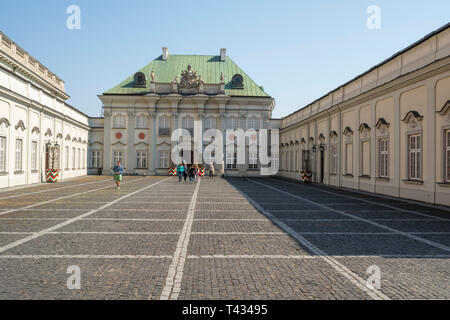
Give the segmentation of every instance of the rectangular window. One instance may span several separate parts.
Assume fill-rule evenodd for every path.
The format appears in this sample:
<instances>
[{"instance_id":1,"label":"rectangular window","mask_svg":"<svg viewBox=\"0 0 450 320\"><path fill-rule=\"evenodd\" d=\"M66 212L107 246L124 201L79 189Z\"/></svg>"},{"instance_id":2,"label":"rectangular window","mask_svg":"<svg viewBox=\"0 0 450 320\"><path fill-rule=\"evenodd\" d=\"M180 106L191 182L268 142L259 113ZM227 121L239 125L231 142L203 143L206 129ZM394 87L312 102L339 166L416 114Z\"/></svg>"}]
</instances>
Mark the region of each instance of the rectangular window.
<instances>
[{"instance_id":1,"label":"rectangular window","mask_svg":"<svg viewBox=\"0 0 450 320\"><path fill-rule=\"evenodd\" d=\"M122 115L117 115L113 116L113 128L125 128L125 117Z\"/></svg>"},{"instance_id":2,"label":"rectangular window","mask_svg":"<svg viewBox=\"0 0 450 320\"><path fill-rule=\"evenodd\" d=\"M78 167L76 168L81 169L81 151L79 147L77 150L78 163Z\"/></svg>"},{"instance_id":3,"label":"rectangular window","mask_svg":"<svg viewBox=\"0 0 450 320\"><path fill-rule=\"evenodd\" d=\"M247 124L247 129L250 129L259 130L259 120L257 119L248 119Z\"/></svg>"},{"instance_id":4,"label":"rectangular window","mask_svg":"<svg viewBox=\"0 0 450 320\"><path fill-rule=\"evenodd\" d=\"M6 138L4 137L0 137L0 172L5 172L6 170Z\"/></svg>"},{"instance_id":5,"label":"rectangular window","mask_svg":"<svg viewBox=\"0 0 450 320\"><path fill-rule=\"evenodd\" d=\"M249 169L257 169L258 167L258 159L257 152L250 152L249 155Z\"/></svg>"},{"instance_id":6,"label":"rectangular window","mask_svg":"<svg viewBox=\"0 0 450 320\"><path fill-rule=\"evenodd\" d=\"M121 163L122 166L123 164L123 152L121 151L113 151L113 162L112 166L114 167L117 163L119 160Z\"/></svg>"},{"instance_id":7,"label":"rectangular window","mask_svg":"<svg viewBox=\"0 0 450 320\"><path fill-rule=\"evenodd\" d=\"M331 169L330 167L331 174L337 174L337 145L333 144L335 145L331 145L330 154L331 152L331 160L330 158L331 164Z\"/></svg>"},{"instance_id":8,"label":"rectangular window","mask_svg":"<svg viewBox=\"0 0 450 320\"><path fill-rule=\"evenodd\" d=\"M90 167L93 168L97 167L96 164L96 155L97 151L91 151L91 158Z\"/></svg>"},{"instance_id":9,"label":"rectangular window","mask_svg":"<svg viewBox=\"0 0 450 320\"><path fill-rule=\"evenodd\" d=\"M370 175L370 145L369 141L363 141L361 144L361 171L361 175L368 176Z\"/></svg>"},{"instance_id":10,"label":"rectangular window","mask_svg":"<svg viewBox=\"0 0 450 320\"><path fill-rule=\"evenodd\" d=\"M446 163L446 182L450 182L450 130L446 130L445 138L446 140L446 149L445 153Z\"/></svg>"},{"instance_id":11,"label":"rectangular window","mask_svg":"<svg viewBox=\"0 0 450 320\"><path fill-rule=\"evenodd\" d=\"M147 168L147 152L145 151L137 151L136 153L136 157L137 161L136 168Z\"/></svg>"},{"instance_id":12,"label":"rectangular window","mask_svg":"<svg viewBox=\"0 0 450 320\"><path fill-rule=\"evenodd\" d=\"M345 174L352 175L353 173L353 153L352 144L346 144L345 147L346 153L345 151L346 156L345 161Z\"/></svg>"},{"instance_id":13,"label":"rectangular window","mask_svg":"<svg viewBox=\"0 0 450 320\"><path fill-rule=\"evenodd\" d=\"M144 116L138 116L136 119L136 128L141 128L139 129L147 128L148 126L147 122L147 118Z\"/></svg>"},{"instance_id":14,"label":"rectangular window","mask_svg":"<svg viewBox=\"0 0 450 320\"><path fill-rule=\"evenodd\" d=\"M74 170L76 166L76 148L73 147L72 150L72 169Z\"/></svg>"},{"instance_id":15,"label":"rectangular window","mask_svg":"<svg viewBox=\"0 0 450 320\"><path fill-rule=\"evenodd\" d=\"M275 169L277 172L279 169L279 154L277 153L275 153L271 155L271 167Z\"/></svg>"},{"instance_id":16,"label":"rectangular window","mask_svg":"<svg viewBox=\"0 0 450 320\"><path fill-rule=\"evenodd\" d=\"M35 141L32 142L31 155L31 169L32 171L36 171L37 169L37 142Z\"/></svg>"},{"instance_id":17,"label":"rectangular window","mask_svg":"<svg viewBox=\"0 0 450 320\"><path fill-rule=\"evenodd\" d=\"M86 153L85 149L82 149L82 169L85 169L86 167Z\"/></svg>"},{"instance_id":18,"label":"rectangular window","mask_svg":"<svg viewBox=\"0 0 450 320\"><path fill-rule=\"evenodd\" d=\"M409 138L409 179L414 180L420 180L421 178L421 139L420 135L410 135Z\"/></svg>"},{"instance_id":19,"label":"rectangular window","mask_svg":"<svg viewBox=\"0 0 450 320\"><path fill-rule=\"evenodd\" d=\"M22 171L22 163L23 141L20 139L16 139L16 149L15 156L16 154L15 163L15 171Z\"/></svg>"},{"instance_id":20,"label":"rectangular window","mask_svg":"<svg viewBox=\"0 0 450 320\"><path fill-rule=\"evenodd\" d=\"M65 148L65 169L68 170L70 165L69 164L69 148L67 145Z\"/></svg>"},{"instance_id":21,"label":"rectangular window","mask_svg":"<svg viewBox=\"0 0 450 320\"><path fill-rule=\"evenodd\" d=\"M388 175L389 170L388 165L388 154L389 156L388 149L388 139L382 139L380 140L379 141L379 176L383 178L388 178L389 174Z\"/></svg>"},{"instance_id":22,"label":"rectangular window","mask_svg":"<svg viewBox=\"0 0 450 320\"><path fill-rule=\"evenodd\" d=\"M92 168L97 168L102 167L102 155L101 151L97 150L93 150L95 151L91 151L91 160L90 164Z\"/></svg>"},{"instance_id":23,"label":"rectangular window","mask_svg":"<svg viewBox=\"0 0 450 320\"><path fill-rule=\"evenodd\" d=\"M237 129L238 125L238 118L233 118L233 117L231 118L227 118L225 122L226 126L225 125L225 129L232 130Z\"/></svg>"},{"instance_id":24,"label":"rectangular window","mask_svg":"<svg viewBox=\"0 0 450 320\"><path fill-rule=\"evenodd\" d=\"M159 154L159 168L169 168L169 152L165 151L160 151Z\"/></svg>"},{"instance_id":25,"label":"rectangular window","mask_svg":"<svg viewBox=\"0 0 450 320\"><path fill-rule=\"evenodd\" d=\"M227 153L226 161L227 169L236 169L237 167L236 160L237 156L236 152L234 153Z\"/></svg>"},{"instance_id":26,"label":"rectangular window","mask_svg":"<svg viewBox=\"0 0 450 320\"><path fill-rule=\"evenodd\" d=\"M205 119L205 129L216 129L216 119L212 117Z\"/></svg>"}]
</instances>

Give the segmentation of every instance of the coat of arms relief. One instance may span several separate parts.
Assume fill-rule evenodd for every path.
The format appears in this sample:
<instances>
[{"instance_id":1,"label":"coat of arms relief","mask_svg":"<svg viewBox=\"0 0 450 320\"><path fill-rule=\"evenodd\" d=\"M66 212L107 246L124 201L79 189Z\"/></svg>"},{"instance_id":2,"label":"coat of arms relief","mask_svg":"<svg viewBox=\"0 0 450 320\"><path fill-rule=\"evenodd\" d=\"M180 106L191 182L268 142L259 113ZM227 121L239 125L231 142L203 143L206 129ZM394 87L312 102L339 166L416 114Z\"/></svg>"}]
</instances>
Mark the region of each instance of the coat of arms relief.
<instances>
[{"instance_id":1,"label":"coat of arms relief","mask_svg":"<svg viewBox=\"0 0 450 320\"><path fill-rule=\"evenodd\" d=\"M192 70L192 66L188 64L187 70L181 72L181 79L179 85L180 88L185 88L189 89L193 88L197 88L202 84L203 84L202 76L201 75L197 75L197 73Z\"/></svg>"}]
</instances>

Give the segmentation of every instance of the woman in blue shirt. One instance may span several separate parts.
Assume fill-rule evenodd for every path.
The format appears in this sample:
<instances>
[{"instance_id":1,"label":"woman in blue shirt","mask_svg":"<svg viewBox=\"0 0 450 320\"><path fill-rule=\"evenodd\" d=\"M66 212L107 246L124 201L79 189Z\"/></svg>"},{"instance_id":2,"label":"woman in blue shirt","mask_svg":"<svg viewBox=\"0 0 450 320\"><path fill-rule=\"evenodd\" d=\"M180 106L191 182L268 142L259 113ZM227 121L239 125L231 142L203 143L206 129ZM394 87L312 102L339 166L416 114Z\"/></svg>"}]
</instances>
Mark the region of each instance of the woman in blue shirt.
<instances>
[{"instance_id":1,"label":"woman in blue shirt","mask_svg":"<svg viewBox=\"0 0 450 320\"><path fill-rule=\"evenodd\" d=\"M177 174L179 178L179 182L183 181L182 180L185 168L183 164L182 163L177 166Z\"/></svg>"}]
</instances>

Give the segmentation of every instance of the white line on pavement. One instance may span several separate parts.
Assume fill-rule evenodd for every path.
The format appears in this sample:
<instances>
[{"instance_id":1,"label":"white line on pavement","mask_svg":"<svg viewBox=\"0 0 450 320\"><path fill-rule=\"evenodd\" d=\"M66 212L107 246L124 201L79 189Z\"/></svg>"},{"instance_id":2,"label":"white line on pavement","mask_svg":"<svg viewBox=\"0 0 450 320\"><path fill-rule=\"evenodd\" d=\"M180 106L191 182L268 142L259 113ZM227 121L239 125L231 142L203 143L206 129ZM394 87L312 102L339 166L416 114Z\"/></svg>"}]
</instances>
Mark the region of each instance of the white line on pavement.
<instances>
[{"instance_id":1,"label":"white line on pavement","mask_svg":"<svg viewBox=\"0 0 450 320\"><path fill-rule=\"evenodd\" d=\"M57 191L70 188L92 184L104 182L112 180L110 179L107 179L103 180L85 183L74 185L63 187L51 189L44 190L33 192L21 194L18 194L0 198L0 200L2 200L17 197L30 195L35 194L48 192L53 191Z\"/></svg>"},{"instance_id":2,"label":"white line on pavement","mask_svg":"<svg viewBox=\"0 0 450 320\"><path fill-rule=\"evenodd\" d=\"M13 212L29 209L34 207L49 203L53 203L59 200L68 198L76 196L83 194L90 193L96 191L112 188L111 184L107 186L95 189L85 191L61 197L36 203L23 207L11 209L6 211L0 212L0 216L3 215ZM124 182L121 185L126 184L133 182L137 182L146 178L142 178L134 180L130 181Z\"/></svg>"},{"instance_id":3,"label":"white line on pavement","mask_svg":"<svg viewBox=\"0 0 450 320\"><path fill-rule=\"evenodd\" d=\"M80 259L171 259L174 257L170 255L0 255L0 259ZM304 255L188 255L186 259L322 259L320 256ZM375 256L369 256L365 255L357 256L349 255L351 256L333 256L333 258L340 259L352 259L356 258L367 259L388 259L399 258L424 259L422 258L433 259L450 258L450 255L405 255L382 254Z\"/></svg>"},{"instance_id":4,"label":"white line on pavement","mask_svg":"<svg viewBox=\"0 0 450 320\"><path fill-rule=\"evenodd\" d=\"M183 274L184 266L187 255L187 251L194 217L196 203L201 180L199 180L194 191L185 223L178 241L175 253L174 253L171 265L170 265L166 279L165 285L160 296L160 300L177 300L181 287L181 282Z\"/></svg>"},{"instance_id":5,"label":"white line on pavement","mask_svg":"<svg viewBox=\"0 0 450 320\"><path fill-rule=\"evenodd\" d=\"M31 235L27 237L11 243L7 245L0 248L0 253L37 238L41 236L49 233L82 219L102 209L104 209L120 201L140 192L144 190L148 189L165 181L170 178L166 178L152 184L148 186L142 188L136 191L134 191L116 199L107 204L96 209L94 209L88 212L60 223L56 225L40 231ZM129 181L134 182L139 180ZM86 192L91 192L90 190Z\"/></svg>"},{"instance_id":6,"label":"white line on pavement","mask_svg":"<svg viewBox=\"0 0 450 320\"><path fill-rule=\"evenodd\" d=\"M371 220L365 219L343 211L329 207L327 205L316 202L284 190L259 182L253 180L249 180L255 184L260 185L272 190L283 193L290 196L306 202L329 210L340 214L350 218L370 224L377 227L409 238L435 247L446 251L450 252L450 247L413 235L413 234L398 230L376 222Z\"/></svg>"},{"instance_id":7,"label":"white line on pavement","mask_svg":"<svg viewBox=\"0 0 450 320\"><path fill-rule=\"evenodd\" d=\"M153 255L155 256L149 255L0 255L0 259L170 259L173 257L170 255Z\"/></svg>"},{"instance_id":8,"label":"white line on pavement","mask_svg":"<svg viewBox=\"0 0 450 320\"><path fill-rule=\"evenodd\" d=\"M351 199L361 201L368 203L382 206L399 211L409 213L434 219L439 220L449 221L450 219L439 217L434 216L405 209L400 208L379 202L374 201L361 198L352 197L352 196L335 193L315 187L311 187L318 191L329 194L337 196ZM290 181L286 181L287 183L296 185L295 184L295 183Z\"/></svg>"},{"instance_id":9,"label":"white line on pavement","mask_svg":"<svg viewBox=\"0 0 450 320\"><path fill-rule=\"evenodd\" d=\"M286 233L284 232L191 232L191 234L200 235L286 235Z\"/></svg>"},{"instance_id":10,"label":"white line on pavement","mask_svg":"<svg viewBox=\"0 0 450 320\"><path fill-rule=\"evenodd\" d=\"M352 271L332 257L327 256L327 254L323 251L311 243L288 226L283 222L275 217L269 212L262 207L244 192L241 193L247 198L249 202L255 206L259 211L270 219L282 229L293 237L312 252L314 254L329 264L329 265L352 283L363 291L373 299L384 299L389 300L390 298L379 290L375 288L369 288L367 285L367 281ZM256 183L256 182L250 180L251 182Z\"/></svg>"}]
</instances>

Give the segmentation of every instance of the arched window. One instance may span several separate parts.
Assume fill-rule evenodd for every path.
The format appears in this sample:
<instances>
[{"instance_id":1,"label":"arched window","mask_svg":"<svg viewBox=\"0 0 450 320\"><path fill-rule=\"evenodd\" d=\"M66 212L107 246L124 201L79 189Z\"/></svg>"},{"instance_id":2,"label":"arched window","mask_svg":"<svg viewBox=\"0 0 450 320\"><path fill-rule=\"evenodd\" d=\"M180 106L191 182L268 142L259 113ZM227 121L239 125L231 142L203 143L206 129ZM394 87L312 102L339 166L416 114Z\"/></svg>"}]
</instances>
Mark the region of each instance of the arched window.
<instances>
[{"instance_id":1,"label":"arched window","mask_svg":"<svg viewBox=\"0 0 450 320\"><path fill-rule=\"evenodd\" d=\"M216 129L216 118L212 117L209 117L205 119L205 129Z\"/></svg>"},{"instance_id":2,"label":"arched window","mask_svg":"<svg viewBox=\"0 0 450 320\"><path fill-rule=\"evenodd\" d=\"M170 135L170 118L167 116L163 116L158 119L159 126L159 135L162 136L166 136Z\"/></svg>"},{"instance_id":3,"label":"arched window","mask_svg":"<svg viewBox=\"0 0 450 320\"><path fill-rule=\"evenodd\" d=\"M259 130L259 120L256 118L249 118L247 122L247 129L250 129Z\"/></svg>"},{"instance_id":4,"label":"arched window","mask_svg":"<svg viewBox=\"0 0 450 320\"><path fill-rule=\"evenodd\" d=\"M125 128L125 117L123 115L119 114L113 116L113 128Z\"/></svg>"},{"instance_id":5,"label":"arched window","mask_svg":"<svg viewBox=\"0 0 450 320\"><path fill-rule=\"evenodd\" d=\"M147 128L148 128L148 124L147 117L144 115L138 115L136 119L136 128L142 129Z\"/></svg>"},{"instance_id":6,"label":"arched window","mask_svg":"<svg viewBox=\"0 0 450 320\"><path fill-rule=\"evenodd\" d=\"M182 128L187 129L192 129L194 126L194 119L193 117L188 115L189 116L185 116L182 120Z\"/></svg>"}]
</instances>

